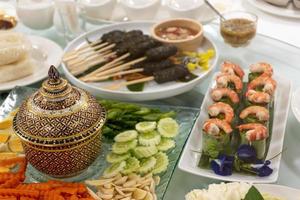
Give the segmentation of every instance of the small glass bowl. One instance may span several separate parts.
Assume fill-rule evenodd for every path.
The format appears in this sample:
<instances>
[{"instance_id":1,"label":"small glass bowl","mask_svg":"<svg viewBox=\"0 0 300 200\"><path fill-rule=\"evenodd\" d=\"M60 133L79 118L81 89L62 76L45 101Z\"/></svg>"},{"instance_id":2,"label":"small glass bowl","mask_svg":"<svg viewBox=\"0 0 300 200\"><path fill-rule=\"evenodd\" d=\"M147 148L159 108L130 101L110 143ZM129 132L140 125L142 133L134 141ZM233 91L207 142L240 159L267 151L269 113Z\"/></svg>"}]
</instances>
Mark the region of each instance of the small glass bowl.
<instances>
[{"instance_id":1,"label":"small glass bowl","mask_svg":"<svg viewBox=\"0 0 300 200\"><path fill-rule=\"evenodd\" d=\"M221 18L220 19L220 32L225 42L229 44L234 47L239 47L248 45L250 41L254 38L256 34L258 17L254 14L248 12L240 11L235 11L223 14L225 20Z\"/></svg>"}]
</instances>

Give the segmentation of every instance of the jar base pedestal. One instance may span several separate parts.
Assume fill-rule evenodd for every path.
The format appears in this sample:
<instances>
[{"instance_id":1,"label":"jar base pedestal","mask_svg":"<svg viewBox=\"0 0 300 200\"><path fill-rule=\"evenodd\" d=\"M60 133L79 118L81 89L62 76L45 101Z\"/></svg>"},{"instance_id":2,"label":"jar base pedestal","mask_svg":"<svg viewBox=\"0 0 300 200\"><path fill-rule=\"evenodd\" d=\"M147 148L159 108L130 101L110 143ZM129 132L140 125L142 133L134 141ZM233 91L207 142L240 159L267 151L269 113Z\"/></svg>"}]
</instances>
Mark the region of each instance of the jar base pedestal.
<instances>
[{"instance_id":1,"label":"jar base pedestal","mask_svg":"<svg viewBox=\"0 0 300 200\"><path fill-rule=\"evenodd\" d=\"M49 180L57 180L69 182L81 182L86 180L89 179L97 178L98 177L102 174L100 169L103 169L103 164L105 160L103 157L102 152L94 162L93 162L91 166L84 170L80 172L75 174L74 176L62 177L53 177L43 173L39 171L30 164L29 163L26 172L26 178L25 182L45 182Z\"/></svg>"}]
</instances>

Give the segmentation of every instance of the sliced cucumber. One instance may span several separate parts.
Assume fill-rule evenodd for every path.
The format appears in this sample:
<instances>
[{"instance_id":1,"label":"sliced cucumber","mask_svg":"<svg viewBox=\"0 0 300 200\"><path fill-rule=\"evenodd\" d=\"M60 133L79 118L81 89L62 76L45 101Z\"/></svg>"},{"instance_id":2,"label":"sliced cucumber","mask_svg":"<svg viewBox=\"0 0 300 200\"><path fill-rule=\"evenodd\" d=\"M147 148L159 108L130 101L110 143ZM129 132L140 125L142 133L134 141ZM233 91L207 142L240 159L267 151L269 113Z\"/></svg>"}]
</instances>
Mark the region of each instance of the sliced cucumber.
<instances>
[{"instance_id":1,"label":"sliced cucumber","mask_svg":"<svg viewBox=\"0 0 300 200\"><path fill-rule=\"evenodd\" d=\"M154 169L154 167L156 164L156 157L155 159L152 155L152 157L146 158L141 160L140 164L140 168L138 170L139 173L144 174L148 173L149 172Z\"/></svg>"},{"instance_id":2,"label":"sliced cucumber","mask_svg":"<svg viewBox=\"0 0 300 200\"><path fill-rule=\"evenodd\" d=\"M146 146L154 146L160 143L161 139L161 138L160 134L156 131L151 131L153 132L145 133L140 134L138 138L139 144Z\"/></svg>"},{"instance_id":3,"label":"sliced cucumber","mask_svg":"<svg viewBox=\"0 0 300 200\"><path fill-rule=\"evenodd\" d=\"M158 152L158 148L157 150L156 146L139 146L134 149L134 154L137 158L141 159L139 158L145 158L150 157L154 155Z\"/></svg>"},{"instance_id":4,"label":"sliced cucumber","mask_svg":"<svg viewBox=\"0 0 300 200\"><path fill-rule=\"evenodd\" d=\"M179 126L177 122L174 119L170 118L164 118L160 120L159 120L157 128L159 133L164 137L168 138L172 138L176 136L179 132Z\"/></svg>"},{"instance_id":5,"label":"sliced cucumber","mask_svg":"<svg viewBox=\"0 0 300 200\"><path fill-rule=\"evenodd\" d=\"M126 142L136 139L138 135L137 131L133 130L130 130L122 132L115 136L114 140L116 141L114 142Z\"/></svg>"},{"instance_id":6,"label":"sliced cucumber","mask_svg":"<svg viewBox=\"0 0 300 200\"><path fill-rule=\"evenodd\" d=\"M122 171L123 171L126 165L126 162L124 161L121 162L112 164L112 165L105 169L104 173L103 174L104 177L106 178L110 178L115 176Z\"/></svg>"},{"instance_id":7,"label":"sliced cucumber","mask_svg":"<svg viewBox=\"0 0 300 200\"><path fill-rule=\"evenodd\" d=\"M153 174L158 174L163 172L166 171L169 164L168 156L164 153L162 152L157 153L154 157L156 158L156 163L153 170L152 171Z\"/></svg>"},{"instance_id":8,"label":"sliced cucumber","mask_svg":"<svg viewBox=\"0 0 300 200\"><path fill-rule=\"evenodd\" d=\"M137 123L135 127L137 131L141 133L145 133L150 132L156 129L157 123L154 121L144 121L146 122L141 122Z\"/></svg>"},{"instance_id":9,"label":"sliced cucumber","mask_svg":"<svg viewBox=\"0 0 300 200\"><path fill-rule=\"evenodd\" d=\"M117 154L110 152L106 157L106 161L109 163L115 163L123 161L129 158L131 155L130 153L118 154Z\"/></svg>"},{"instance_id":10,"label":"sliced cucumber","mask_svg":"<svg viewBox=\"0 0 300 200\"><path fill-rule=\"evenodd\" d=\"M137 145L137 141L135 138L134 140L127 142L117 142L113 144L112 148L112 152L116 154L122 154L126 153L130 150L135 148Z\"/></svg>"},{"instance_id":11,"label":"sliced cucumber","mask_svg":"<svg viewBox=\"0 0 300 200\"><path fill-rule=\"evenodd\" d=\"M131 157L126 160L126 164L125 168L120 172L123 174L129 174L135 172L139 169L140 165L140 163L138 159L134 157Z\"/></svg>"},{"instance_id":12,"label":"sliced cucumber","mask_svg":"<svg viewBox=\"0 0 300 200\"><path fill-rule=\"evenodd\" d=\"M171 149L175 147L175 141L171 139L167 138L162 138L159 144L156 146L159 151L169 151L167 150Z\"/></svg>"}]
</instances>

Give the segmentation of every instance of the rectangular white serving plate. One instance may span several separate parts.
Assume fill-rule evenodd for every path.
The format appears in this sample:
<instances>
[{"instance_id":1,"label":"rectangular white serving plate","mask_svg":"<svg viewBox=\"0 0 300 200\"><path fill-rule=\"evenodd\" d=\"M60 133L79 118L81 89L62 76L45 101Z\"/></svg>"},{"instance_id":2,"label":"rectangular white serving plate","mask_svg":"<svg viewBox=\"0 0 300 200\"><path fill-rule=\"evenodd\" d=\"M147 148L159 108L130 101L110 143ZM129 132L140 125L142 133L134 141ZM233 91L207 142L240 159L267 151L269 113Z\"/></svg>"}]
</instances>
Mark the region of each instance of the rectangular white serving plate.
<instances>
[{"instance_id":1,"label":"rectangular white serving plate","mask_svg":"<svg viewBox=\"0 0 300 200\"><path fill-rule=\"evenodd\" d=\"M180 159L178 167L182 170L195 175L226 181L233 181L255 183L272 183L277 181L278 177L281 158L281 154L272 160L271 167L274 171L270 176L266 177L260 177L252 175L235 172L230 176L221 176L216 174L210 169L202 169L197 166L200 159L201 154L193 151L202 152L202 126L205 120L208 119L208 111L207 109L209 105L213 104L213 101L210 96L210 90L215 86L215 81L211 81L213 82L206 93L205 97L202 104L200 113L186 144ZM274 115L272 135L269 148L266 159L269 159L282 152L284 139L285 129L287 121L290 104L291 94L292 89L291 82L287 78L274 75L274 78L277 82L277 87L275 95Z\"/></svg>"}]
</instances>

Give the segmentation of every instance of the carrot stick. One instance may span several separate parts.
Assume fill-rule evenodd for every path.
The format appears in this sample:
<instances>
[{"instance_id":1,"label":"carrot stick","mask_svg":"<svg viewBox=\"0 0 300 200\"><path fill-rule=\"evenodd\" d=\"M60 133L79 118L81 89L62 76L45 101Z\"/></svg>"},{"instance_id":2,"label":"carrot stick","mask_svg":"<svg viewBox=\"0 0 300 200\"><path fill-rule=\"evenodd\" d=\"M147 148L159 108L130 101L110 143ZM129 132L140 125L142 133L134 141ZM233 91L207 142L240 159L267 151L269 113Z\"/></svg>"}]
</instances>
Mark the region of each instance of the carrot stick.
<instances>
[{"instance_id":1,"label":"carrot stick","mask_svg":"<svg viewBox=\"0 0 300 200\"><path fill-rule=\"evenodd\" d=\"M0 189L0 195L11 195L20 197L21 196L28 197L32 197L36 198L39 197L39 192L37 191L29 191L25 190L11 189Z\"/></svg>"}]
</instances>

